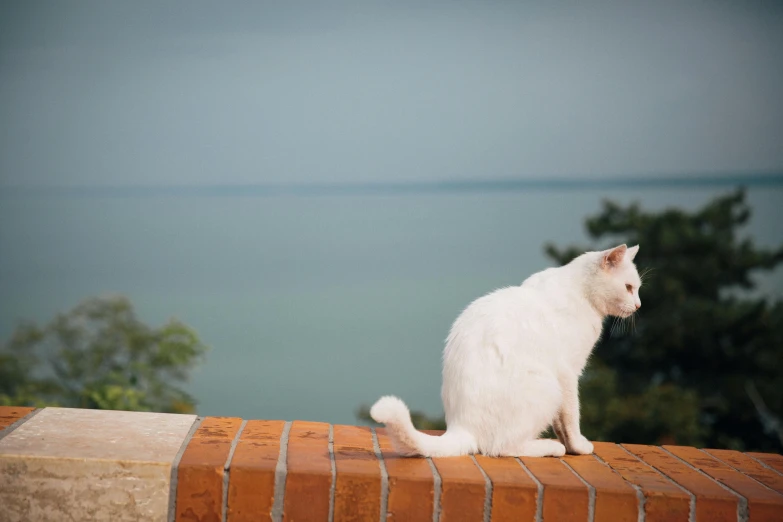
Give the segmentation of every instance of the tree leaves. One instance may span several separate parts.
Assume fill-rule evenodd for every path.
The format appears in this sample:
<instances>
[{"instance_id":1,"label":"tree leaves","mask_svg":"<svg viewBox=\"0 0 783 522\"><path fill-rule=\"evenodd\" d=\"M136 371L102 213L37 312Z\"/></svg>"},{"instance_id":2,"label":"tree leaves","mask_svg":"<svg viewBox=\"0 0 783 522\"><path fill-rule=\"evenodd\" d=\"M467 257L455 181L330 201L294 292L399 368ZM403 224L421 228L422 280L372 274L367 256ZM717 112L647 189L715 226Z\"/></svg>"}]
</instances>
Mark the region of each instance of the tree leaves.
<instances>
[{"instance_id":1,"label":"tree leaves","mask_svg":"<svg viewBox=\"0 0 783 522\"><path fill-rule=\"evenodd\" d=\"M87 299L68 312L58 315L48 324L42 327L29 323L21 324L0 349L0 404L27 405L52 405L87 408L185 413L193 411L195 400L178 387L188 379L189 371L202 359L206 349L192 329L177 320L171 320L160 328L151 328L138 319L129 300L123 297Z\"/></svg>"},{"instance_id":2,"label":"tree leaves","mask_svg":"<svg viewBox=\"0 0 783 522\"><path fill-rule=\"evenodd\" d=\"M649 214L634 203L626 207L607 201L599 214L587 219L587 231L597 250L616 243L641 244L640 252L635 261L642 271L652 269L640 292L644 305L638 316L636 335L602 337L582 381L583 429L586 435L597 439L654 444L668 442L680 444L782 451L776 431L763 428L783 413L783 397L778 388L783 379L783 304L753 294L755 272L773 269L783 261L783 246L775 251L757 247L750 238L742 237L742 228L752 216L743 189L715 199L693 214L675 208ZM549 245L546 250L552 258L563 265L584 249L573 247L562 249ZM747 390L756 389L765 406L766 418L762 419ZM744 297L739 297L738 289L744 290Z\"/></svg>"}]
</instances>

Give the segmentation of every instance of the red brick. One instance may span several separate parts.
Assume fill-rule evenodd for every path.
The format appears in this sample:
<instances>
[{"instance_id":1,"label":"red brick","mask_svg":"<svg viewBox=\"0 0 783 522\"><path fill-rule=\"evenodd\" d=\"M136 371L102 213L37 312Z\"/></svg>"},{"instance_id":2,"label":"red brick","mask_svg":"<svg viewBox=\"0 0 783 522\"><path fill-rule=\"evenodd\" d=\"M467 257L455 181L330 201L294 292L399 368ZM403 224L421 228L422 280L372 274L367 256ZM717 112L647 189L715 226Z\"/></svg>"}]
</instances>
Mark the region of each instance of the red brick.
<instances>
[{"instance_id":1,"label":"red brick","mask_svg":"<svg viewBox=\"0 0 783 522\"><path fill-rule=\"evenodd\" d=\"M328 518L332 477L329 450L329 424L314 422L294 421L289 436L287 455L287 472L284 508L284 520L291 521L324 520Z\"/></svg>"},{"instance_id":2,"label":"red brick","mask_svg":"<svg viewBox=\"0 0 783 522\"><path fill-rule=\"evenodd\" d=\"M778 472L783 474L783 455L764 453L750 452L746 454L762 462L768 466L774 469Z\"/></svg>"},{"instance_id":3,"label":"red brick","mask_svg":"<svg viewBox=\"0 0 783 522\"><path fill-rule=\"evenodd\" d=\"M280 441L285 422L279 421L249 420L241 434L230 463L229 476L227 522L246 522L260 520L271 520L275 485L275 471L280 452Z\"/></svg>"},{"instance_id":4,"label":"red brick","mask_svg":"<svg viewBox=\"0 0 783 522\"><path fill-rule=\"evenodd\" d=\"M595 489L595 511L594 516L595 522L635 522L638 518L638 500L636 491L617 473L591 455L567 456L561 459L572 467L582 478Z\"/></svg>"},{"instance_id":5,"label":"red brick","mask_svg":"<svg viewBox=\"0 0 783 522\"><path fill-rule=\"evenodd\" d=\"M30 413L35 410L35 408L29 407L0 406L0 432Z\"/></svg>"},{"instance_id":6,"label":"red brick","mask_svg":"<svg viewBox=\"0 0 783 522\"><path fill-rule=\"evenodd\" d=\"M493 485L492 496L492 522L534 521L536 514L538 493L536 484L514 458L491 458L476 454L476 459L480 466L489 477Z\"/></svg>"},{"instance_id":7,"label":"red brick","mask_svg":"<svg viewBox=\"0 0 783 522\"><path fill-rule=\"evenodd\" d=\"M222 521L223 499L223 483L224 469L233 440L242 422L240 418L206 417L188 444L179 464L176 500L176 521L218 522Z\"/></svg>"},{"instance_id":8,"label":"red brick","mask_svg":"<svg viewBox=\"0 0 783 522\"><path fill-rule=\"evenodd\" d=\"M696 499L696 520L721 521L736 521L739 498L719 485L714 481L693 469L675 457L658 447L629 444L622 445L642 460L660 471L692 493Z\"/></svg>"},{"instance_id":9,"label":"red brick","mask_svg":"<svg viewBox=\"0 0 783 522\"><path fill-rule=\"evenodd\" d=\"M334 520L344 521L379 520L380 515L381 482L380 465L373 448L372 435L368 427L336 425L334 429L334 453L336 469Z\"/></svg>"},{"instance_id":10,"label":"red brick","mask_svg":"<svg viewBox=\"0 0 783 522\"><path fill-rule=\"evenodd\" d=\"M485 493L485 480L480 470L469 456L451 457L433 458L432 460L441 478L442 491L441 498L441 522L449 522L467 520L483 520Z\"/></svg>"},{"instance_id":11,"label":"red brick","mask_svg":"<svg viewBox=\"0 0 783 522\"><path fill-rule=\"evenodd\" d=\"M748 513L750 522L767 520L772 521L780 521L783 510L783 496L763 486L752 479L733 469L709 455L695 448L675 446L663 446L669 451L746 498L748 502Z\"/></svg>"},{"instance_id":12,"label":"red brick","mask_svg":"<svg viewBox=\"0 0 783 522\"><path fill-rule=\"evenodd\" d=\"M751 477L779 493L783 493L783 475L782 475L763 466L750 457L737 451L730 450L710 449L703 450L741 472Z\"/></svg>"},{"instance_id":13,"label":"red brick","mask_svg":"<svg viewBox=\"0 0 783 522\"><path fill-rule=\"evenodd\" d=\"M389 487L389 493L386 517L391 521L408 521L431 522L433 517L434 477L428 462L422 458L408 458L400 456L393 448L384 428L376 429L379 444L388 475Z\"/></svg>"},{"instance_id":14,"label":"red brick","mask_svg":"<svg viewBox=\"0 0 783 522\"><path fill-rule=\"evenodd\" d=\"M544 486L543 497L543 520L587 520L589 504L589 493L587 488L582 482L559 458L549 458L521 457L520 459L536 478Z\"/></svg>"},{"instance_id":15,"label":"red brick","mask_svg":"<svg viewBox=\"0 0 783 522\"><path fill-rule=\"evenodd\" d=\"M621 475L624 479L640 488L645 497L645 518L647 522L670 521L688 521L690 510L690 496L674 483L614 443L594 442L595 454Z\"/></svg>"}]
</instances>

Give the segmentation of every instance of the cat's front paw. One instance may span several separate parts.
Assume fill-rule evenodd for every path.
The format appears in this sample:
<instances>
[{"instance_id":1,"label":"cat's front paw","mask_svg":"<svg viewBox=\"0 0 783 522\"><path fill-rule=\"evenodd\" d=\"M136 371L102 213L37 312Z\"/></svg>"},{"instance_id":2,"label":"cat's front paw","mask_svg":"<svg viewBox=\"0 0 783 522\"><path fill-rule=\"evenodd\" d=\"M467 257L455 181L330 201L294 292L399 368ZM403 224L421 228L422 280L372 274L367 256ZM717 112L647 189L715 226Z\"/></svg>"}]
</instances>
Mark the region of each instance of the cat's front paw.
<instances>
[{"instance_id":1,"label":"cat's front paw","mask_svg":"<svg viewBox=\"0 0 783 522\"><path fill-rule=\"evenodd\" d=\"M573 440L572 440L566 445L567 453L575 455L585 455L592 454L594 450L593 444L582 435L580 435Z\"/></svg>"}]
</instances>

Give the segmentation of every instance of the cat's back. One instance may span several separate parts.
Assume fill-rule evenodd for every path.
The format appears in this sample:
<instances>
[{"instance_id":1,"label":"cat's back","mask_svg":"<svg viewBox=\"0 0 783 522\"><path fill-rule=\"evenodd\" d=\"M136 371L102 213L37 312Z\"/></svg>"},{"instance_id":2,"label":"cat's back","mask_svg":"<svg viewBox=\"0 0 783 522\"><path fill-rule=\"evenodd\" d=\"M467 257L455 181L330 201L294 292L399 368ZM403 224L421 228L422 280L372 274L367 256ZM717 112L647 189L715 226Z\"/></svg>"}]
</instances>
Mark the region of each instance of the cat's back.
<instances>
[{"instance_id":1,"label":"cat's back","mask_svg":"<svg viewBox=\"0 0 783 522\"><path fill-rule=\"evenodd\" d=\"M504 311L519 314L543 310L562 299L566 285L563 271L559 268L549 268L531 275L521 285L502 288L488 294L474 302L477 308L482 309L487 313Z\"/></svg>"},{"instance_id":2,"label":"cat's back","mask_svg":"<svg viewBox=\"0 0 783 522\"><path fill-rule=\"evenodd\" d=\"M491 332L501 333L509 329L515 330L526 325L543 321L548 316L558 307L563 298L561 274L558 268L550 268L532 275L520 285L500 288L474 300L460 315L454 323L449 339L462 335L475 334L484 336Z\"/></svg>"},{"instance_id":3,"label":"cat's back","mask_svg":"<svg viewBox=\"0 0 783 522\"><path fill-rule=\"evenodd\" d=\"M541 272L530 277L521 285L502 288L489 293L473 301L458 317L452 326L444 348L444 384L479 380L488 372L497 372L500 367L512 373L518 370L521 363L528 368L535 366L543 370L551 366L547 361L556 356L555 351L550 348L551 341L564 327L558 316L549 291L550 273Z\"/></svg>"},{"instance_id":4,"label":"cat's back","mask_svg":"<svg viewBox=\"0 0 783 522\"><path fill-rule=\"evenodd\" d=\"M534 294L541 292L551 293L552 291L562 287L566 282L568 273L561 267L551 267L531 275L519 286L524 292Z\"/></svg>"}]
</instances>

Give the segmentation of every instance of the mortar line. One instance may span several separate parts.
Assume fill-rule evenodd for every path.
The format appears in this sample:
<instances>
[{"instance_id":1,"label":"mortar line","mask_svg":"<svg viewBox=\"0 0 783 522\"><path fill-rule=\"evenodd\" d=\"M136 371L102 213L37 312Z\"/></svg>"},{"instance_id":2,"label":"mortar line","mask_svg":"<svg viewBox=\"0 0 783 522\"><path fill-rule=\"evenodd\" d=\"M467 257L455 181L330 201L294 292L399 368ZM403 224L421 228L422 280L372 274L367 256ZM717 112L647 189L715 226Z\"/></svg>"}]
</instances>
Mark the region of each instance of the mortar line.
<instances>
[{"instance_id":1,"label":"mortar line","mask_svg":"<svg viewBox=\"0 0 783 522\"><path fill-rule=\"evenodd\" d=\"M492 505L493 485L491 479L478 462L474 455L469 455L483 476L485 481L485 495L483 517L483 522L490 522L491 520Z\"/></svg>"},{"instance_id":2,"label":"mortar line","mask_svg":"<svg viewBox=\"0 0 783 522\"><path fill-rule=\"evenodd\" d=\"M573 468L564 460L562 458L558 460L560 460L567 468L571 470L578 479L587 487L588 491L588 522L594 522L595 512L596 494L595 487L590 484Z\"/></svg>"},{"instance_id":3,"label":"mortar line","mask_svg":"<svg viewBox=\"0 0 783 522\"><path fill-rule=\"evenodd\" d=\"M291 421L287 421L284 425L280 440L280 448L277 465L275 471L273 506L271 512L271 519L276 522L282 522L287 471L287 458L288 440L292 423Z\"/></svg>"},{"instance_id":4,"label":"mortar line","mask_svg":"<svg viewBox=\"0 0 783 522\"><path fill-rule=\"evenodd\" d=\"M724 484L720 481L710 476L681 458L671 452L665 448L661 446L662 450L670 455L674 458L679 461L692 470L714 482L724 489L738 497L737 518L739 522L747 522L748 515L747 500L745 497Z\"/></svg>"},{"instance_id":5,"label":"mortar line","mask_svg":"<svg viewBox=\"0 0 783 522\"><path fill-rule=\"evenodd\" d=\"M598 461L617 474L636 491L638 505L637 522L645 522L646 518L646 514L645 510L646 504L646 499L643 492L640 487L629 480L613 468L605 461L593 452L592 456Z\"/></svg>"},{"instance_id":6,"label":"mortar line","mask_svg":"<svg viewBox=\"0 0 783 522\"><path fill-rule=\"evenodd\" d=\"M334 451L334 429L332 424L330 424L329 428L328 451L330 459L331 479L329 498L329 503L328 522L333 522L334 520L335 497L336 485L336 465Z\"/></svg>"},{"instance_id":7,"label":"mortar line","mask_svg":"<svg viewBox=\"0 0 783 522\"><path fill-rule=\"evenodd\" d=\"M743 453L747 456L755 461L762 466L771 471L779 475L783 476L783 472L781 472L772 467L763 461L746 453Z\"/></svg>"},{"instance_id":8,"label":"mortar line","mask_svg":"<svg viewBox=\"0 0 783 522\"><path fill-rule=\"evenodd\" d=\"M26 422L31 419L41 411L46 408L37 408L30 412L24 416L18 419L13 423L8 426L4 429L0 431L0 440L9 435L18 428Z\"/></svg>"},{"instance_id":9,"label":"mortar line","mask_svg":"<svg viewBox=\"0 0 783 522\"><path fill-rule=\"evenodd\" d=\"M236 448L241 437L241 435L248 421L247 420L243 420L234 439L231 444L229 453L224 467L223 478L223 491L222 522L226 522L228 510L228 493L230 469L230 465Z\"/></svg>"},{"instance_id":10,"label":"mortar line","mask_svg":"<svg viewBox=\"0 0 783 522\"><path fill-rule=\"evenodd\" d=\"M429 465L433 475L433 522L440 522L441 508L442 484L442 479L431 457L427 457L426 459Z\"/></svg>"},{"instance_id":11,"label":"mortar line","mask_svg":"<svg viewBox=\"0 0 783 522\"><path fill-rule=\"evenodd\" d=\"M542 522L543 518L543 514L544 488L542 484L527 467L520 459L519 457L515 457L516 461L536 484L537 486L536 511L536 522Z\"/></svg>"},{"instance_id":12,"label":"mortar line","mask_svg":"<svg viewBox=\"0 0 783 522\"><path fill-rule=\"evenodd\" d=\"M204 417L196 417L193 422L188 432L183 440L179 449L172 462L170 476L168 515L167 518L168 522L174 522L176 514L176 502L178 483L178 470L181 459L189 443L197 430L203 422Z\"/></svg>"},{"instance_id":13,"label":"mortar line","mask_svg":"<svg viewBox=\"0 0 783 522\"><path fill-rule=\"evenodd\" d=\"M380 522L384 522L386 519L388 505L389 489L389 484L388 475L384 460L381 452L377 435L375 428L370 428L372 435L373 447L375 454L379 461L381 476L381 486L380 509Z\"/></svg>"},{"instance_id":14,"label":"mortar line","mask_svg":"<svg viewBox=\"0 0 783 522\"><path fill-rule=\"evenodd\" d=\"M674 480L661 470L651 464L646 462L640 457L632 453L621 444L616 445L631 456L652 469L660 475L671 482L688 495L690 499L689 504L689 522L696 522L696 498L695 494Z\"/></svg>"},{"instance_id":15,"label":"mortar line","mask_svg":"<svg viewBox=\"0 0 783 522\"><path fill-rule=\"evenodd\" d=\"M733 470L744 475L758 483L760 485L772 492L776 493L778 492L760 481L749 475L745 473L728 462L724 460L719 457L708 452L703 449L697 449L715 459L719 462L729 467Z\"/></svg>"}]
</instances>

